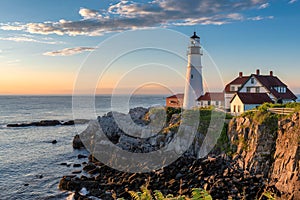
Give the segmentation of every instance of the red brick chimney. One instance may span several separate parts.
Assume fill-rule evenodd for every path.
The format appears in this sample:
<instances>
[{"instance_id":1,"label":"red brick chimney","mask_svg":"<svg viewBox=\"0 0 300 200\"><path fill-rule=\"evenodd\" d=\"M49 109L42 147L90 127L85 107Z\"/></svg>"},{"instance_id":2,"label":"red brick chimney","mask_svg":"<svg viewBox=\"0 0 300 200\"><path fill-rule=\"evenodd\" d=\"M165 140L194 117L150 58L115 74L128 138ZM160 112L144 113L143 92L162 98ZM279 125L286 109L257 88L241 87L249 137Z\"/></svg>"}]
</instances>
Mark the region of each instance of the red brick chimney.
<instances>
[{"instance_id":1,"label":"red brick chimney","mask_svg":"<svg viewBox=\"0 0 300 200\"><path fill-rule=\"evenodd\" d=\"M258 68L256 71L256 75L260 75L260 70Z\"/></svg>"},{"instance_id":2,"label":"red brick chimney","mask_svg":"<svg viewBox=\"0 0 300 200\"><path fill-rule=\"evenodd\" d=\"M273 71L270 71L270 76L273 76Z\"/></svg>"},{"instance_id":3,"label":"red brick chimney","mask_svg":"<svg viewBox=\"0 0 300 200\"><path fill-rule=\"evenodd\" d=\"M239 72L239 78L242 78L243 76L243 72Z\"/></svg>"}]
</instances>

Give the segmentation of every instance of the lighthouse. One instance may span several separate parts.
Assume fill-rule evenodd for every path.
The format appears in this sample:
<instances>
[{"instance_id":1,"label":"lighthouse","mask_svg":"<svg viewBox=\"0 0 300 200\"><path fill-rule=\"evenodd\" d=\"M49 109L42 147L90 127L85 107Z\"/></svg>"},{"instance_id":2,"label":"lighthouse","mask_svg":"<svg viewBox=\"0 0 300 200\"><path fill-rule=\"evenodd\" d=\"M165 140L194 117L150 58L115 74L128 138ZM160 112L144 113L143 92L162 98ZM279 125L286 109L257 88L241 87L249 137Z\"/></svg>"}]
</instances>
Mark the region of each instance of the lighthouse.
<instances>
[{"instance_id":1,"label":"lighthouse","mask_svg":"<svg viewBox=\"0 0 300 200\"><path fill-rule=\"evenodd\" d=\"M188 62L186 76L185 91L184 95L183 108L186 109L190 109L198 105L196 101L200 96L204 94L203 88L202 71L201 57L203 54L201 50L200 41L200 37L197 36L196 32L194 32L194 34L190 39L190 43L188 49Z\"/></svg>"}]
</instances>

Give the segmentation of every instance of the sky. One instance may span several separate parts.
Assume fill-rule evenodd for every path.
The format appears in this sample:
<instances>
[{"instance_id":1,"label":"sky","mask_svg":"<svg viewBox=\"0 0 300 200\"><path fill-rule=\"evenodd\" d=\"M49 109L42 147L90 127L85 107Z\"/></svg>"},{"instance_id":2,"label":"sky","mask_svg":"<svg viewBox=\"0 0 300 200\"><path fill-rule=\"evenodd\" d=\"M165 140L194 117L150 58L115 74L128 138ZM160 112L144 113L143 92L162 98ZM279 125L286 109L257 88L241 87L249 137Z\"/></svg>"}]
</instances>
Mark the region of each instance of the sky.
<instances>
[{"instance_id":1,"label":"sky","mask_svg":"<svg viewBox=\"0 0 300 200\"><path fill-rule=\"evenodd\" d=\"M300 58L299 54L300 34L300 2L296 0L155 0L151 1L139 0L132 1L116 0L25 0L1 0L0 5L0 95L35 94L72 94L74 90L82 94L95 91L99 94L122 93L170 93L183 92L186 63L186 53L189 38L195 30L201 38L201 44L204 52L203 61L203 75L205 80L206 90L219 91L241 71L245 74L255 73L256 69L260 69L262 74L268 74L270 70L292 89L293 93L300 93L299 68Z\"/></svg>"}]
</instances>

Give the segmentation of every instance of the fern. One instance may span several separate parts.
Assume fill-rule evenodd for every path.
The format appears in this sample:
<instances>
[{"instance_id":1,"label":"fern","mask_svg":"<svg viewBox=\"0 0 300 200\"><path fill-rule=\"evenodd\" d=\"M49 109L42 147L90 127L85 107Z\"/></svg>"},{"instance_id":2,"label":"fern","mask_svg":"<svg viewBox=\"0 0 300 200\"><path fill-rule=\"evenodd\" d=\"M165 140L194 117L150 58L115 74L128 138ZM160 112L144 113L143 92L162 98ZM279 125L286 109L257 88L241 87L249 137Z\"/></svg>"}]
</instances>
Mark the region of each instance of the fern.
<instances>
[{"instance_id":1,"label":"fern","mask_svg":"<svg viewBox=\"0 0 300 200\"><path fill-rule=\"evenodd\" d=\"M212 198L206 190L200 189L198 188L192 189L192 197L191 199L183 195L178 195L180 196L175 197L171 194L169 194L166 196L163 195L161 191L155 190L153 196L151 192L147 187L148 186L142 186L141 188L141 192L137 192L131 191L128 192L132 198L134 200L154 200L152 199L159 200L212 200ZM271 199L269 200L273 200L275 199Z\"/></svg>"},{"instance_id":2,"label":"fern","mask_svg":"<svg viewBox=\"0 0 300 200\"><path fill-rule=\"evenodd\" d=\"M132 199L137 200L142 200L141 197L141 192L128 191L128 192L132 198Z\"/></svg>"},{"instance_id":3,"label":"fern","mask_svg":"<svg viewBox=\"0 0 300 200\"><path fill-rule=\"evenodd\" d=\"M142 193L141 196L141 200L152 200L153 199L151 194L150 190L148 190L146 186L142 186L141 189Z\"/></svg>"},{"instance_id":4,"label":"fern","mask_svg":"<svg viewBox=\"0 0 300 200\"><path fill-rule=\"evenodd\" d=\"M155 199L158 200L163 200L166 198L164 196L160 191L156 190L154 192Z\"/></svg>"},{"instance_id":5,"label":"fern","mask_svg":"<svg viewBox=\"0 0 300 200\"><path fill-rule=\"evenodd\" d=\"M174 199L174 196L172 194L168 194L165 199Z\"/></svg>"},{"instance_id":6,"label":"fern","mask_svg":"<svg viewBox=\"0 0 300 200\"><path fill-rule=\"evenodd\" d=\"M192 189L192 200L212 200L211 194L210 196L209 193L205 190L197 188L193 188L195 189Z\"/></svg>"},{"instance_id":7,"label":"fern","mask_svg":"<svg viewBox=\"0 0 300 200\"><path fill-rule=\"evenodd\" d=\"M264 197L265 197L269 200L276 200L276 198L275 198L273 193L271 192L265 191L259 199L261 200L263 196Z\"/></svg>"}]
</instances>

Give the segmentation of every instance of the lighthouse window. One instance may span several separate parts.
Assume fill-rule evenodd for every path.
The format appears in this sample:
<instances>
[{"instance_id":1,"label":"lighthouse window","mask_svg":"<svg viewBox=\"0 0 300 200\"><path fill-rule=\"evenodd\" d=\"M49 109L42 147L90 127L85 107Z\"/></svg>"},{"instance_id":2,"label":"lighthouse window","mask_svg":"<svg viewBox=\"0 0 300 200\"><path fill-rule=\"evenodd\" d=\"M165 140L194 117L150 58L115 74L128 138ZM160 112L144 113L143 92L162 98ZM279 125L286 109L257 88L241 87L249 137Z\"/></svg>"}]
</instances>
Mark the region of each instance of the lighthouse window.
<instances>
[{"instance_id":1,"label":"lighthouse window","mask_svg":"<svg viewBox=\"0 0 300 200\"><path fill-rule=\"evenodd\" d=\"M191 79L193 79L193 73L191 76Z\"/></svg>"}]
</instances>

